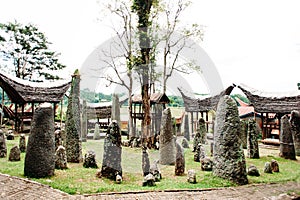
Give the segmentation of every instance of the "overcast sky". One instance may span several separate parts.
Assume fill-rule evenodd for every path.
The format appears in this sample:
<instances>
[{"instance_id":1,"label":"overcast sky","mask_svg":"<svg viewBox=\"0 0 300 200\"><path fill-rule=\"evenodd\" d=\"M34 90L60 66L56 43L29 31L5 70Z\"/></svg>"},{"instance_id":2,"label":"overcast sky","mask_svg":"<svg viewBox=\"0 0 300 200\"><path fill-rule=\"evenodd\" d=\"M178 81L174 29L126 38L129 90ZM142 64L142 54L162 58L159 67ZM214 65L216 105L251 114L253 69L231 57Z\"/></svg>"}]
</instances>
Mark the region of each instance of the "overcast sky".
<instances>
[{"instance_id":1,"label":"overcast sky","mask_svg":"<svg viewBox=\"0 0 300 200\"><path fill-rule=\"evenodd\" d=\"M205 26L204 40L199 44L213 61L221 77L224 88L233 83L243 83L258 90L273 91L289 91L297 89L297 84L300 80L300 2L295 0L193 0L194 4L188 11L184 19L188 22L196 22ZM69 74L73 72L75 68L80 68L84 61L93 50L102 43L113 36L106 25L96 19L100 17L101 7L93 0L1 0L0 15L0 21L4 22L16 20L22 23L32 23L37 25L53 44L53 49L61 53L61 61L68 66Z\"/></svg>"}]
</instances>

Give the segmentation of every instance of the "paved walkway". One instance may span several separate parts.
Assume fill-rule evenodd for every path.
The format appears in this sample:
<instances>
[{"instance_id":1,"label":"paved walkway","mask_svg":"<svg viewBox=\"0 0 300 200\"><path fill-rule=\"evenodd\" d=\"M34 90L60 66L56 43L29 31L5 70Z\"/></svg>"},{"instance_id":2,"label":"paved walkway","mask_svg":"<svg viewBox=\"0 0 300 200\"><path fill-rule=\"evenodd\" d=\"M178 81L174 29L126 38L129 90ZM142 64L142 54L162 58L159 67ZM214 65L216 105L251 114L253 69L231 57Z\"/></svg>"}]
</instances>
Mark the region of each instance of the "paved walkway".
<instances>
[{"instance_id":1,"label":"paved walkway","mask_svg":"<svg viewBox=\"0 0 300 200\"><path fill-rule=\"evenodd\" d=\"M229 199L236 200L251 199L260 200L258 199L271 200L300 199L300 196L296 197L289 193L291 191L300 191L300 183L290 182L283 184L253 185L249 185L237 187L216 189L184 191L173 191L151 192L137 192L115 193L111 193L87 195L69 195L58 190L53 189L50 187L27 179L23 179L3 174L0 173L0 199L11 200L16 200L51 199L67 199L80 200L82 199L87 200L102 199L117 200L115 199L129 200L133 199L140 200L146 199L151 200L159 199L161 200L184 199L188 200L199 199L205 199L209 200L218 199Z\"/></svg>"}]
</instances>

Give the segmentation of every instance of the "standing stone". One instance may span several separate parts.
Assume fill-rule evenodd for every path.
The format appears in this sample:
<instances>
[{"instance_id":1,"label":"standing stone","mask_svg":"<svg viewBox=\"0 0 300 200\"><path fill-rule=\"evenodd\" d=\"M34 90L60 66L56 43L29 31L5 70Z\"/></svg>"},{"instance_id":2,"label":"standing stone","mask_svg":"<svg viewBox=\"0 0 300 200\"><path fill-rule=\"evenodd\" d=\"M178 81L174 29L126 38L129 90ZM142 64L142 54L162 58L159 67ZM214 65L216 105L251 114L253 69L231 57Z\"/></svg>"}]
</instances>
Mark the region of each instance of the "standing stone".
<instances>
[{"instance_id":1,"label":"standing stone","mask_svg":"<svg viewBox=\"0 0 300 200\"><path fill-rule=\"evenodd\" d=\"M54 114L52 106L48 103L44 103L37 108L34 114L32 124L31 132L28 139L28 143L26 152L24 168L24 175L34 178L40 178L54 175L55 163L55 147L54 124Z\"/></svg>"},{"instance_id":2,"label":"standing stone","mask_svg":"<svg viewBox=\"0 0 300 200\"><path fill-rule=\"evenodd\" d=\"M82 136L81 140L82 142L86 142L87 140L87 130L88 132L87 125L87 104L86 100L83 100L82 112L81 129L81 138Z\"/></svg>"},{"instance_id":3,"label":"standing stone","mask_svg":"<svg viewBox=\"0 0 300 200\"><path fill-rule=\"evenodd\" d=\"M207 136L206 123L204 119L202 118L200 118L198 122L197 132L199 132L199 143L202 144L207 144Z\"/></svg>"},{"instance_id":4,"label":"standing stone","mask_svg":"<svg viewBox=\"0 0 300 200\"><path fill-rule=\"evenodd\" d=\"M5 134L0 128L0 158L3 158L7 156L7 152L6 139Z\"/></svg>"},{"instance_id":5,"label":"standing stone","mask_svg":"<svg viewBox=\"0 0 300 200\"><path fill-rule=\"evenodd\" d=\"M298 111L292 111L291 114L291 118L290 120L292 129L294 145L296 156L300 156L300 115Z\"/></svg>"},{"instance_id":6,"label":"standing stone","mask_svg":"<svg viewBox=\"0 0 300 200\"><path fill-rule=\"evenodd\" d=\"M273 159L272 159L270 164L271 166L272 172L279 172L279 165L277 161Z\"/></svg>"},{"instance_id":7,"label":"standing stone","mask_svg":"<svg viewBox=\"0 0 300 200\"><path fill-rule=\"evenodd\" d=\"M200 162L200 160L206 157L205 147L201 144L198 144L198 146L195 152L194 157L194 161L196 162Z\"/></svg>"},{"instance_id":8,"label":"standing stone","mask_svg":"<svg viewBox=\"0 0 300 200\"><path fill-rule=\"evenodd\" d=\"M172 132L172 121L170 108L168 108L163 111L163 113L161 126L161 130L159 140L160 144L159 148L160 160L160 164L165 165L174 165L176 160L176 157L174 136Z\"/></svg>"},{"instance_id":9,"label":"standing stone","mask_svg":"<svg viewBox=\"0 0 300 200\"><path fill-rule=\"evenodd\" d=\"M247 143L247 156L250 158L259 158L259 151L258 142L257 138L259 133L258 132L256 121L254 119L250 119L248 122L248 126Z\"/></svg>"},{"instance_id":10,"label":"standing stone","mask_svg":"<svg viewBox=\"0 0 300 200\"><path fill-rule=\"evenodd\" d=\"M184 150L180 144L176 142L176 156L175 171L175 175L180 176L184 174L185 170L185 163Z\"/></svg>"},{"instance_id":11,"label":"standing stone","mask_svg":"<svg viewBox=\"0 0 300 200\"><path fill-rule=\"evenodd\" d=\"M210 145L210 152L211 156L213 156L213 152L214 152L213 148L214 146L214 142L211 142Z\"/></svg>"},{"instance_id":12,"label":"standing stone","mask_svg":"<svg viewBox=\"0 0 300 200\"><path fill-rule=\"evenodd\" d=\"M266 162L264 166L264 173L272 173L272 168L270 162Z\"/></svg>"},{"instance_id":13,"label":"standing stone","mask_svg":"<svg viewBox=\"0 0 300 200\"><path fill-rule=\"evenodd\" d=\"M149 156L147 151L147 147L144 147L143 145L142 150L142 165L143 175L144 177L148 175L150 171L150 163Z\"/></svg>"},{"instance_id":14,"label":"standing stone","mask_svg":"<svg viewBox=\"0 0 300 200\"><path fill-rule=\"evenodd\" d=\"M183 148L189 148L189 143L187 139L185 138L183 138L181 144Z\"/></svg>"},{"instance_id":15,"label":"standing stone","mask_svg":"<svg viewBox=\"0 0 300 200\"><path fill-rule=\"evenodd\" d=\"M240 132L240 121L238 113L238 109L235 101L229 96L225 95L226 96L221 97L217 107L217 111L215 124L214 139L214 159L213 174L219 177L230 180L240 185L246 184L248 183L245 158L243 150L241 147Z\"/></svg>"},{"instance_id":16,"label":"standing stone","mask_svg":"<svg viewBox=\"0 0 300 200\"><path fill-rule=\"evenodd\" d=\"M61 145L57 147L55 154L55 169L65 169L69 168L67 166L67 162L66 149Z\"/></svg>"},{"instance_id":17,"label":"standing stone","mask_svg":"<svg viewBox=\"0 0 300 200\"><path fill-rule=\"evenodd\" d=\"M70 94L68 99L68 103L66 117L66 145L67 158L68 162L75 163L83 162L82 161L82 154L81 129L80 124L81 126L80 109L80 77L79 72L77 69L72 77L72 82Z\"/></svg>"},{"instance_id":18,"label":"standing stone","mask_svg":"<svg viewBox=\"0 0 300 200\"><path fill-rule=\"evenodd\" d=\"M248 124L247 120L241 120L241 140L243 149L247 149L247 142L248 128Z\"/></svg>"},{"instance_id":19,"label":"standing stone","mask_svg":"<svg viewBox=\"0 0 300 200\"><path fill-rule=\"evenodd\" d=\"M16 145L12 147L10 151L9 157L9 161L19 161L21 160L20 156L21 152L18 146Z\"/></svg>"},{"instance_id":20,"label":"standing stone","mask_svg":"<svg viewBox=\"0 0 300 200\"><path fill-rule=\"evenodd\" d=\"M110 124L107 130L107 132L106 136L104 140L104 146L103 159L101 172L101 176L114 180L116 180L116 176L118 173L121 177L122 176L121 157L122 152L121 141L121 135L119 125L118 127L117 121L113 120Z\"/></svg>"},{"instance_id":21,"label":"standing stone","mask_svg":"<svg viewBox=\"0 0 300 200\"><path fill-rule=\"evenodd\" d=\"M196 178L196 174L195 170L191 169L192 170L188 170L187 179L188 182L193 184L197 183Z\"/></svg>"},{"instance_id":22,"label":"standing stone","mask_svg":"<svg viewBox=\"0 0 300 200\"><path fill-rule=\"evenodd\" d=\"M94 133L93 138L95 140L100 140L100 128L98 123L95 123Z\"/></svg>"},{"instance_id":23,"label":"standing stone","mask_svg":"<svg viewBox=\"0 0 300 200\"><path fill-rule=\"evenodd\" d=\"M58 146L63 145L62 133L61 135L62 132L59 128L57 131L56 129L54 133L55 135L55 149L59 148L58 147Z\"/></svg>"},{"instance_id":24,"label":"standing stone","mask_svg":"<svg viewBox=\"0 0 300 200\"><path fill-rule=\"evenodd\" d=\"M96 153L92 150L91 150L87 152L84 157L83 167L88 168L98 168L96 160Z\"/></svg>"},{"instance_id":25,"label":"standing stone","mask_svg":"<svg viewBox=\"0 0 300 200\"><path fill-rule=\"evenodd\" d=\"M26 152L26 139L25 134L21 134L19 140L19 147L21 152Z\"/></svg>"},{"instance_id":26,"label":"standing stone","mask_svg":"<svg viewBox=\"0 0 300 200\"><path fill-rule=\"evenodd\" d=\"M287 159L296 160L295 148L294 147L293 137L291 125L290 123L287 115L285 115L281 118L280 135L279 137L280 141L280 151L279 156L284 158Z\"/></svg>"},{"instance_id":27,"label":"standing stone","mask_svg":"<svg viewBox=\"0 0 300 200\"><path fill-rule=\"evenodd\" d=\"M112 120L116 120L118 124L119 128L121 126L120 121L120 106L119 99L118 95L114 93L112 97L112 103L111 114L111 118Z\"/></svg>"},{"instance_id":28,"label":"standing stone","mask_svg":"<svg viewBox=\"0 0 300 200\"><path fill-rule=\"evenodd\" d=\"M189 115L187 114L185 114L184 119L184 138L189 141L190 141L190 136L189 121Z\"/></svg>"}]
</instances>

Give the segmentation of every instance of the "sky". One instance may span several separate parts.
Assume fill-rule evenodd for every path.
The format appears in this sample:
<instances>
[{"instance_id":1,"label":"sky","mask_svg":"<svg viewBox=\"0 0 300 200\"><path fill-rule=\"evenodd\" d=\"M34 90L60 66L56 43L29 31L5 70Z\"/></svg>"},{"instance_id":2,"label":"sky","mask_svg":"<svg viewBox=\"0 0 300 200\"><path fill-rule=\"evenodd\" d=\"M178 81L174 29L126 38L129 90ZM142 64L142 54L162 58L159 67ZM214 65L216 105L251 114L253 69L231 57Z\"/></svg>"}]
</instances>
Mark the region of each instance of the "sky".
<instances>
[{"instance_id":1,"label":"sky","mask_svg":"<svg viewBox=\"0 0 300 200\"><path fill-rule=\"evenodd\" d=\"M212 60L222 80L224 88L234 83L238 84L242 83L259 90L273 92L280 92L297 90L297 84L300 80L300 14L299 10L300 4L299 0L192 0L193 4L186 12L182 21L183 23L197 23L203 25L205 31L203 40L199 44ZM98 19L102 16L102 8L95 0L1 0L0 15L0 22L17 21L25 24L32 23L38 26L40 31L45 33L49 41L53 43L52 49L61 53L61 62L68 66L66 74L71 74L76 68L80 68L90 54L105 41L114 36L107 23ZM189 80L195 92L207 91L196 77Z\"/></svg>"}]
</instances>

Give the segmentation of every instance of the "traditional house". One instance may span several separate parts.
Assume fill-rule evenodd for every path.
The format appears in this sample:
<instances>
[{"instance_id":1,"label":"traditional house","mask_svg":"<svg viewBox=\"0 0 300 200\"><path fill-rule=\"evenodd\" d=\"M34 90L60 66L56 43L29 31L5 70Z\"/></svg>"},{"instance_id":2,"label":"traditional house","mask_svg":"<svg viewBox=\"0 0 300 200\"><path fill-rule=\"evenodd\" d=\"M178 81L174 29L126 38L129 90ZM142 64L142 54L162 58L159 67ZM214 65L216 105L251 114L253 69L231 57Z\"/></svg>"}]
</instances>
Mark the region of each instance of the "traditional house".
<instances>
[{"instance_id":1,"label":"traditional house","mask_svg":"<svg viewBox=\"0 0 300 200\"><path fill-rule=\"evenodd\" d=\"M47 83L41 82L32 82L8 75L1 72L0 75L0 86L7 95L12 103L14 104L14 110L12 110L8 107L4 106L4 102L2 100L2 107L4 112L14 121L15 127L15 131L20 131L24 120L31 120L34 112L35 104L46 102L53 103L53 107L56 108L59 103L63 98L64 95L71 85L71 81L59 81ZM31 105L31 109L27 109L27 112L25 112L25 107L27 104Z\"/></svg>"}]
</instances>

